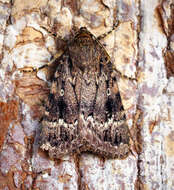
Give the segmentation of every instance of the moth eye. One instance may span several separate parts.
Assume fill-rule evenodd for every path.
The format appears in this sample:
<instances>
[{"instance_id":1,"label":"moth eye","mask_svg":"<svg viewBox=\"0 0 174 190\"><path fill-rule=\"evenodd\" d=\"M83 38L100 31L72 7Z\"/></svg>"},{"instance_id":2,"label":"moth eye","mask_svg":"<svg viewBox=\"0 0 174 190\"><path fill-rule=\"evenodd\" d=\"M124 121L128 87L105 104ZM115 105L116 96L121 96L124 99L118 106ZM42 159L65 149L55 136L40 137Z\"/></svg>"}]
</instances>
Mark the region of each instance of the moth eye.
<instances>
[{"instance_id":1,"label":"moth eye","mask_svg":"<svg viewBox=\"0 0 174 190\"><path fill-rule=\"evenodd\" d=\"M63 96L64 94L64 90L62 88L60 91L60 96Z\"/></svg>"},{"instance_id":2,"label":"moth eye","mask_svg":"<svg viewBox=\"0 0 174 190\"><path fill-rule=\"evenodd\" d=\"M107 96L110 96L111 92L110 93L110 88L107 88Z\"/></svg>"}]
</instances>

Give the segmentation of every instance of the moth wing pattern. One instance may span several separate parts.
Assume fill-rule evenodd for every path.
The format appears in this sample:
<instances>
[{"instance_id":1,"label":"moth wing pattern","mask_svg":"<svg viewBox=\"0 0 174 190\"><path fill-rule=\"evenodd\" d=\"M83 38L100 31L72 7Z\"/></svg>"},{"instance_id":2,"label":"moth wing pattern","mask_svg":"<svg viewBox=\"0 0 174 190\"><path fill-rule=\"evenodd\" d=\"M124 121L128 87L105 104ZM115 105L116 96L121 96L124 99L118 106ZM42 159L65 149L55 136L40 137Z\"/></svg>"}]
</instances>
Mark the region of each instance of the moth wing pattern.
<instances>
[{"instance_id":1,"label":"moth wing pattern","mask_svg":"<svg viewBox=\"0 0 174 190\"><path fill-rule=\"evenodd\" d=\"M68 55L64 54L58 61L58 65L53 77L52 76L51 82L50 93L48 98L46 101L45 110L45 114L42 121L41 144L41 148L49 151L49 156L53 158L55 157L58 158L71 153L78 151L78 147L80 147L78 135L78 116L79 108L77 100L72 83L71 72L70 74Z\"/></svg>"},{"instance_id":2,"label":"moth wing pattern","mask_svg":"<svg viewBox=\"0 0 174 190\"><path fill-rule=\"evenodd\" d=\"M75 152L89 151L95 154L110 158L124 159L129 153L129 130L128 128L120 94L117 83L117 76L112 64L109 56L104 48L92 34L85 28L81 28L79 32L75 37L59 60L57 68L51 82L50 94L45 109L45 115L42 122L41 148L49 151L49 156L59 158L64 155Z\"/></svg>"},{"instance_id":3,"label":"moth wing pattern","mask_svg":"<svg viewBox=\"0 0 174 190\"><path fill-rule=\"evenodd\" d=\"M88 75L83 77L82 82L80 110L79 132L84 143L88 145L87 150L106 157L122 159L128 156L129 150L129 130L126 122L126 118L120 94L117 83L117 78L116 71L114 71L113 66L107 53L100 43L95 39L93 42L96 49L100 49L100 55L97 55L98 61L97 59L95 72L89 72ZM85 81L88 80L88 82Z\"/></svg>"},{"instance_id":4,"label":"moth wing pattern","mask_svg":"<svg viewBox=\"0 0 174 190\"><path fill-rule=\"evenodd\" d=\"M108 158L115 158L122 159L128 156L129 150L129 132L123 107L121 100L120 94L118 90L115 73L111 73L112 76L109 75L108 79L106 79L107 74L103 70L102 73L98 80L98 85L96 85L96 93L97 95L93 105L93 112L88 115L84 114L84 112L80 112L80 120L79 131L83 140L83 142L89 145L88 151L90 151ZM86 85L86 91L88 88Z\"/></svg>"}]
</instances>

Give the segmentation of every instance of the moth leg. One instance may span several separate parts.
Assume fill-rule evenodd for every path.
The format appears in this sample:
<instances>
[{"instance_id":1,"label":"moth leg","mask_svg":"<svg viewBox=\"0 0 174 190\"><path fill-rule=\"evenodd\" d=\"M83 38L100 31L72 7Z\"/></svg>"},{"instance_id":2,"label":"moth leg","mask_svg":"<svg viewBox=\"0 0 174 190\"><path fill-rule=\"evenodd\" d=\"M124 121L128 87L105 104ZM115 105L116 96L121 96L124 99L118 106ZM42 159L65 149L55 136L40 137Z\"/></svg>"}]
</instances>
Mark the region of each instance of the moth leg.
<instances>
[{"instance_id":1,"label":"moth leg","mask_svg":"<svg viewBox=\"0 0 174 190\"><path fill-rule=\"evenodd\" d=\"M120 77L126 79L127 80L131 80L132 82L132 80L137 82L137 78L135 78L129 77L123 74L115 67L112 69L115 71L115 75L117 75L120 79Z\"/></svg>"}]
</instances>

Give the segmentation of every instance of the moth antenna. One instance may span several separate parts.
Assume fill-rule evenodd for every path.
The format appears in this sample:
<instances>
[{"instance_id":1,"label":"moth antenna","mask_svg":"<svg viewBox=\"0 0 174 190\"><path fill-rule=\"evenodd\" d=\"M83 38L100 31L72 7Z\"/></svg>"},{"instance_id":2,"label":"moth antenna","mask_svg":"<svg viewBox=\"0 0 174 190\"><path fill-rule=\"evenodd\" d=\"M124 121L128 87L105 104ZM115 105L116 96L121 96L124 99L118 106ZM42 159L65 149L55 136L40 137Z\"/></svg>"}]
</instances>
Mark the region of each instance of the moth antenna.
<instances>
[{"instance_id":1,"label":"moth antenna","mask_svg":"<svg viewBox=\"0 0 174 190\"><path fill-rule=\"evenodd\" d=\"M100 40L104 38L108 35L119 26L119 25L120 24L118 20L113 26L111 30L97 37L97 40Z\"/></svg>"},{"instance_id":2,"label":"moth antenna","mask_svg":"<svg viewBox=\"0 0 174 190\"><path fill-rule=\"evenodd\" d=\"M36 68L32 67L28 67L20 68L19 70L23 72L37 72L42 69L46 67L48 67L56 61L64 52L63 50L59 50L53 57L51 60L51 61L44 65L40 67Z\"/></svg>"},{"instance_id":3,"label":"moth antenna","mask_svg":"<svg viewBox=\"0 0 174 190\"><path fill-rule=\"evenodd\" d=\"M50 34L55 37L57 36L56 33L54 33L48 29L48 28L44 26L39 26L48 32Z\"/></svg>"},{"instance_id":4,"label":"moth antenna","mask_svg":"<svg viewBox=\"0 0 174 190\"><path fill-rule=\"evenodd\" d=\"M26 67L19 69L20 71L25 72L37 72L42 69L46 67L47 67L55 62L55 60L59 58L64 52L64 50L60 50L62 49L58 50L58 52L53 56L52 57L50 61L44 65L40 67L36 68L30 67ZM57 36L56 33L54 33L48 29L48 28L44 26L40 26L41 28L45 30L50 34L55 37Z\"/></svg>"}]
</instances>

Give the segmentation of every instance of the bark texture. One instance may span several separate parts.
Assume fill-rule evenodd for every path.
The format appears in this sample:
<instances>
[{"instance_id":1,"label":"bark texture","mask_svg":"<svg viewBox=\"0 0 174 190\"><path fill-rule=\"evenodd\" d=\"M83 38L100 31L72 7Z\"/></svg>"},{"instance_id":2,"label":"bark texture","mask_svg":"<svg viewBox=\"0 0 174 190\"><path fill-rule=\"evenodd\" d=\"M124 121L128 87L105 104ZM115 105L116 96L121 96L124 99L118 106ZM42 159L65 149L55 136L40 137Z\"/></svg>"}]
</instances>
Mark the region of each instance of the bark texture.
<instances>
[{"instance_id":1,"label":"bark texture","mask_svg":"<svg viewBox=\"0 0 174 190\"><path fill-rule=\"evenodd\" d=\"M170 0L73 0L0 0L0 122L0 190L36 189L45 190L59 190L63 189L78 190L113 190L120 189L133 190L174 189L174 111L174 2ZM46 153L39 148L40 134L40 119L43 115L42 104L49 91L49 78L54 70L55 64L36 72L19 72L24 68L29 71L33 68L37 68L46 64L57 51L64 50L66 44L80 27L85 26L94 36L99 36L111 30L116 21L120 21L118 27L101 41L117 69L121 74L118 84L127 118L127 122L131 133L131 154L124 160L112 159L106 159L87 153L79 155L67 156L60 160L51 160Z\"/></svg>"}]
</instances>

